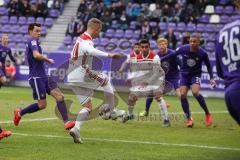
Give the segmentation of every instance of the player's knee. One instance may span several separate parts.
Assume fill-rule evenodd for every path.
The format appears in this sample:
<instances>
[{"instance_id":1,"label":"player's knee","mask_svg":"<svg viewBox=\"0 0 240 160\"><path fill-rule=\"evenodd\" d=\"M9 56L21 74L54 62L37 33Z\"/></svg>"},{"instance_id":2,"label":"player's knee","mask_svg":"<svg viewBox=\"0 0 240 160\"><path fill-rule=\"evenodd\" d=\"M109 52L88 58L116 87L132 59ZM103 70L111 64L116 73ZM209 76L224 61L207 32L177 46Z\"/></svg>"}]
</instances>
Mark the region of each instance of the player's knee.
<instances>
[{"instance_id":1,"label":"player's knee","mask_svg":"<svg viewBox=\"0 0 240 160\"><path fill-rule=\"evenodd\" d=\"M39 102L38 105L39 109L41 109L41 110L46 108L47 106L47 102Z\"/></svg>"},{"instance_id":2,"label":"player's knee","mask_svg":"<svg viewBox=\"0 0 240 160\"><path fill-rule=\"evenodd\" d=\"M199 96L199 92L197 91L193 91L192 93L194 97L198 97Z\"/></svg>"},{"instance_id":3,"label":"player's knee","mask_svg":"<svg viewBox=\"0 0 240 160\"><path fill-rule=\"evenodd\" d=\"M62 94L60 94L55 97L57 102L60 102L64 100L64 95Z\"/></svg>"},{"instance_id":4,"label":"player's knee","mask_svg":"<svg viewBox=\"0 0 240 160\"><path fill-rule=\"evenodd\" d=\"M161 102L161 98L162 100L161 96L156 96L155 99L157 102Z\"/></svg>"},{"instance_id":5,"label":"player's knee","mask_svg":"<svg viewBox=\"0 0 240 160\"><path fill-rule=\"evenodd\" d=\"M133 98L135 97L132 97L128 99L128 105L130 106L134 106L136 102L137 101Z\"/></svg>"},{"instance_id":6,"label":"player's knee","mask_svg":"<svg viewBox=\"0 0 240 160\"><path fill-rule=\"evenodd\" d=\"M185 99L187 96L187 94L183 92L180 93L180 98L183 99Z\"/></svg>"}]
</instances>

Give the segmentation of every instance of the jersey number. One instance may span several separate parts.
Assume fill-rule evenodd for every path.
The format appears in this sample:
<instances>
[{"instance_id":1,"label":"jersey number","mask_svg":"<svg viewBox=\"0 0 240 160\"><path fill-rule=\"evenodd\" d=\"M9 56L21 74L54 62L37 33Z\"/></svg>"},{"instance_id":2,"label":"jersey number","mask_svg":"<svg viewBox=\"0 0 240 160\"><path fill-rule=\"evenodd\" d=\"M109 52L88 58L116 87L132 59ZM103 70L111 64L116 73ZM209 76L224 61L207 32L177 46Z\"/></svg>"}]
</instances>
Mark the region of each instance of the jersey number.
<instances>
[{"instance_id":1,"label":"jersey number","mask_svg":"<svg viewBox=\"0 0 240 160\"><path fill-rule=\"evenodd\" d=\"M239 27L238 26L234 27L233 27L230 32L230 36L227 31L225 31L220 35L219 39L219 43L225 42L223 48L226 52L227 55L221 59L224 65L228 65L232 62L234 62L240 60L240 43L238 38L237 37L240 31ZM236 48L236 50L234 50L234 45Z\"/></svg>"}]
</instances>

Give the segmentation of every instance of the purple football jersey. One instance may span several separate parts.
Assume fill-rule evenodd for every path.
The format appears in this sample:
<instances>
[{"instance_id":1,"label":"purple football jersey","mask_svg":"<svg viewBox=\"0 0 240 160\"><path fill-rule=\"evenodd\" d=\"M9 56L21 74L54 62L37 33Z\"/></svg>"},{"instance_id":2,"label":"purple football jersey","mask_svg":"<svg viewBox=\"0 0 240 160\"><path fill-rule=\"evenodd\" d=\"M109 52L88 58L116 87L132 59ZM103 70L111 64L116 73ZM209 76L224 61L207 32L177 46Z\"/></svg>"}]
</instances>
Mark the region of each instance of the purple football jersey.
<instances>
[{"instance_id":1,"label":"purple football jersey","mask_svg":"<svg viewBox=\"0 0 240 160\"><path fill-rule=\"evenodd\" d=\"M225 25L220 31L217 37L216 42L216 60L217 72L218 76L224 79L227 86L234 82L239 81L240 83L240 20L238 20L231 23Z\"/></svg>"},{"instance_id":2,"label":"purple football jersey","mask_svg":"<svg viewBox=\"0 0 240 160\"><path fill-rule=\"evenodd\" d=\"M26 52L29 68L29 78L36 77L47 77L45 70L45 66L43 61L40 61L34 58L33 53L33 51L37 51L41 54L43 54L42 51L42 49L40 45L38 40L37 39L29 38L27 41L26 48Z\"/></svg>"},{"instance_id":3,"label":"purple football jersey","mask_svg":"<svg viewBox=\"0 0 240 160\"><path fill-rule=\"evenodd\" d=\"M160 58L161 58L167 55L174 55L169 57L170 58L161 59L161 65L164 70L166 74L166 76L165 74L166 78L174 77L177 76L178 78L179 71L177 57L175 54L175 51L170 49L168 49L166 54L161 53L159 52L158 54Z\"/></svg>"}]
</instances>

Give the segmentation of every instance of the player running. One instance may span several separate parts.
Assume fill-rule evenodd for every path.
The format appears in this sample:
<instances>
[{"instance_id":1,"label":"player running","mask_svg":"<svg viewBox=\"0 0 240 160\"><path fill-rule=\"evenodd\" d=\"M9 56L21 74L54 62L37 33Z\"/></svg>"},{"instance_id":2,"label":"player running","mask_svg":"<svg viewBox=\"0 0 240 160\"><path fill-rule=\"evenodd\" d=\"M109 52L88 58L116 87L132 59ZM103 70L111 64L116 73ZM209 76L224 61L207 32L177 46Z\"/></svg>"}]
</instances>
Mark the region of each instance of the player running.
<instances>
[{"instance_id":1,"label":"player running","mask_svg":"<svg viewBox=\"0 0 240 160\"><path fill-rule=\"evenodd\" d=\"M100 114L108 110L111 112L114 108L114 93L113 88L107 76L101 73L91 70L92 62L92 56L99 56L112 58L116 59L120 58L120 54L109 54L94 48L93 39L97 38L102 29L102 23L99 19L91 18L88 22L87 26L87 30L78 38L71 53L71 60L70 68L72 67L76 68L68 75L68 82L70 85L73 84L72 87L73 92L76 94L80 102L83 107L80 111L77 117L75 126L70 130L70 135L72 136L75 143L82 143L80 135L80 131L81 127L84 123L89 117L89 115L93 108L92 99L93 94L93 90L102 87L104 91L105 97L107 99L106 108L100 110ZM98 84L96 88L87 87L90 82Z\"/></svg>"},{"instance_id":2,"label":"player running","mask_svg":"<svg viewBox=\"0 0 240 160\"><path fill-rule=\"evenodd\" d=\"M31 104L25 108L21 109L19 108L15 109L14 114L14 126L18 126L21 119L25 114L30 113L28 114L33 113L41 110L46 108L47 104L46 97L46 93L50 94L53 98L55 98L57 105L59 111L65 124L65 129L69 129L73 127L75 122L69 121L68 116L66 105L64 100L64 96L63 94L58 87L55 81L52 80L51 77L48 77L45 71L45 66L44 62L51 64L55 63L53 59L50 59L43 55L43 53L42 49L40 45L39 39L41 35L41 25L37 23L33 23L28 25L28 30L30 37L27 41L26 48L26 52L29 68L29 83L32 89L33 93L33 99L38 101L35 103Z\"/></svg>"},{"instance_id":3,"label":"player running","mask_svg":"<svg viewBox=\"0 0 240 160\"><path fill-rule=\"evenodd\" d=\"M205 112L206 118L205 122L207 127L211 126L212 122L212 117L209 111L203 96L200 93L200 85L202 69L202 62L204 62L207 67L210 77L210 82L213 88L217 87L216 86L216 83L214 79L213 80L213 75L211 65L207 54L205 50L199 46L200 42L200 39L198 34L193 34L190 38L189 44L183 46L177 49L175 55L180 55L180 86L181 102L183 110L187 119L186 124L187 127L193 127L193 121L191 115L187 98L187 93L191 86L191 88L193 96L195 97L202 108ZM164 58L170 57L172 55L168 55Z\"/></svg>"},{"instance_id":4,"label":"player running","mask_svg":"<svg viewBox=\"0 0 240 160\"><path fill-rule=\"evenodd\" d=\"M240 19L225 25L220 31L216 42L216 61L217 73L219 77L225 80L225 101L229 112L235 121L240 125L240 107L239 103L240 93ZM238 9L240 9L240 0L235 0L235 4Z\"/></svg>"},{"instance_id":5,"label":"player running","mask_svg":"<svg viewBox=\"0 0 240 160\"><path fill-rule=\"evenodd\" d=\"M10 59L15 63L16 63L16 59L13 56L10 48L8 47L7 46L9 41L8 36L7 34L3 34L1 39L2 41L2 43L0 45L0 88L6 81L5 65L6 58L8 55Z\"/></svg>"},{"instance_id":6,"label":"player running","mask_svg":"<svg viewBox=\"0 0 240 160\"><path fill-rule=\"evenodd\" d=\"M163 70L160 65L160 60L159 56L154 53L154 52L150 50L150 44L148 40L144 39L143 38L140 42L141 48L141 54L139 54L136 58L136 59L135 63L139 65L138 67L141 65L151 64L155 67L151 68L147 69L147 70L143 68L144 71L136 71L135 77L133 78L132 83L132 87L130 88L130 92L128 102L128 115L125 115L122 119L122 123L124 123L128 121L129 120L134 119L133 110L136 102L138 98L142 96L146 96L151 95L155 98L159 106L159 109L161 114L164 121L162 126L166 127L170 126L170 123L168 115L166 103L162 97L163 90L164 86L163 87L164 77L165 75ZM129 64L132 65L134 64Z\"/></svg>"},{"instance_id":7,"label":"player running","mask_svg":"<svg viewBox=\"0 0 240 160\"><path fill-rule=\"evenodd\" d=\"M11 131L7 131L0 127L0 140L6 137L7 137L11 136L12 132Z\"/></svg>"},{"instance_id":8,"label":"player running","mask_svg":"<svg viewBox=\"0 0 240 160\"><path fill-rule=\"evenodd\" d=\"M161 66L165 72L165 82L168 82L170 86L168 87L173 87L175 90L178 97L180 98L179 79L179 72L177 56L172 56L166 59L162 59L163 56L175 54L175 51L168 48L168 43L167 39L163 38L159 38L157 41L158 46L159 50L158 56L160 57L161 61ZM146 102L146 106L145 111L140 113L140 116L148 116L150 107L153 100L153 98L152 96L148 96Z\"/></svg>"}]
</instances>

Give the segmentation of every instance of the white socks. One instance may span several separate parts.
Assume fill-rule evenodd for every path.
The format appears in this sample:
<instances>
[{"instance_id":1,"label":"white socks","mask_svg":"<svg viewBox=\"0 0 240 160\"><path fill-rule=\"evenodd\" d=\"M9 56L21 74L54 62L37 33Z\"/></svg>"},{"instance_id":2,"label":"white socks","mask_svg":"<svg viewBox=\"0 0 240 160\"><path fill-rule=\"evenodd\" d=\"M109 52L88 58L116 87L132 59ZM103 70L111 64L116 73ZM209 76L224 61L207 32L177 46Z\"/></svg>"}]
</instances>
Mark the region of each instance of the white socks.
<instances>
[{"instance_id":1,"label":"white socks","mask_svg":"<svg viewBox=\"0 0 240 160\"><path fill-rule=\"evenodd\" d=\"M167 106L165 101L162 97L160 102L158 102L159 110L163 119L166 120L170 119L168 117L168 115Z\"/></svg>"},{"instance_id":2,"label":"white socks","mask_svg":"<svg viewBox=\"0 0 240 160\"><path fill-rule=\"evenodd\" d=\"M90 111L91 110L85 107L84 108L80 110L80 113L79 111L76 121L75 126L79 131L80 129L80 128L84 122L88 119Z\"/></svg>"}]
</instances>

